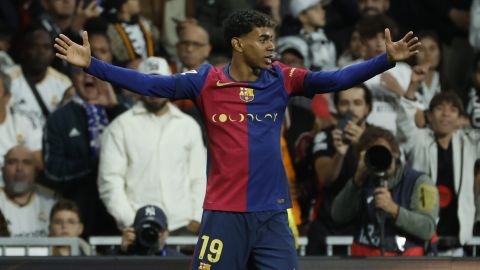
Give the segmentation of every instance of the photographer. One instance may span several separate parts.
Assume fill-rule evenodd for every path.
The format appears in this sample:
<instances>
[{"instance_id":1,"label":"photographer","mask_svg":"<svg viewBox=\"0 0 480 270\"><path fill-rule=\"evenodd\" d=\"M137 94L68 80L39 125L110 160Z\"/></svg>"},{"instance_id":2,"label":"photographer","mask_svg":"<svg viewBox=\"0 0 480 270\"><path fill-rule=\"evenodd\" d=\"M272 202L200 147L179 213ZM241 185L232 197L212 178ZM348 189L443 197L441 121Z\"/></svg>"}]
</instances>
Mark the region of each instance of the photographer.
<instances>
[{"instance_id":1,"label":"photographer","mask_svg":"<svg viewBox=\"0 0 480 270\"><path fill-rule=\"evenodd\" d=\"M372 108L372 98L370 93L366 86L362 84L354 87L346 91L336 92L333 97L336 109L338 113L336 126L330 127L322 130L315 135L313 147L314 163L318 185L320 189L317 196L317 214L312 223L308 234L309 242L307 249L307 254L312 255L326 255L326 250L325 237L329 235L349 235L353 234L355 226L355 221L340 226L331 219L331 208L334 198L340 191L348 180L353 177L357 164L357 159L354 154L353 148L357 144L360 137L368 125L365 121Z\"/></svg>"},{"instance_id":2,"label":"photographer","mask_svg":"<svg viewBox=\"0 0 480 270\"><path fill-rule=\"evenodd\" d=\"M147 205L140 208L136 213L133 227L128 227L123 230L121 247L120 250L122 254L129 255L139 255L162 256L182 256L184 255L166 246L166 240L169 234L167 219L163 210L153 205Z\"/></svg>"},{"instance_id":3,"label":"photographer","mask_svg":"<svg viewBox=\"0 0 480 270\"><path fill-rule=\"evenodd\" d=\"M341 223L348 222L358 215L361 221L356 229L352 251L352 256L377 256L383 253L386 256L420 256L424 254L425 241L429 241L436 230L435 226L438 215L438 192L431 180L428 176L403 165L400 161L400 152L398 144L392 134L387 130L376 127L367 127L359 141L357 154L359 158L358 166L354 176L345 186L334 201L332 209L332 216L335 221ZM382 240L382 229L385 234Z\"/></svg>"}]
</instances>

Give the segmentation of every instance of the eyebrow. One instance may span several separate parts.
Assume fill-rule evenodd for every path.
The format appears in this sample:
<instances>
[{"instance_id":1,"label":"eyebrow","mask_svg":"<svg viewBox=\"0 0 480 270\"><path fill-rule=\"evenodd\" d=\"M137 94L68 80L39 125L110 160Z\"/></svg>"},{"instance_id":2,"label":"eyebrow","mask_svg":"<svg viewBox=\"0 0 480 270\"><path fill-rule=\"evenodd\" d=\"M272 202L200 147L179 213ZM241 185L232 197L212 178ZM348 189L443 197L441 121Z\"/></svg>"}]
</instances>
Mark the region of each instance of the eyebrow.
<instances>
[{"instance_id":1,"label":"eyebrow","mask_svg":"<svg viewBox=\"0 0 480 270\"><path fill-rule=\"evenodd\" d=\"M273 38L273 35L264 33L265 34L262 34L258 37L261 38Z\"/></svg>"}]
</instances>

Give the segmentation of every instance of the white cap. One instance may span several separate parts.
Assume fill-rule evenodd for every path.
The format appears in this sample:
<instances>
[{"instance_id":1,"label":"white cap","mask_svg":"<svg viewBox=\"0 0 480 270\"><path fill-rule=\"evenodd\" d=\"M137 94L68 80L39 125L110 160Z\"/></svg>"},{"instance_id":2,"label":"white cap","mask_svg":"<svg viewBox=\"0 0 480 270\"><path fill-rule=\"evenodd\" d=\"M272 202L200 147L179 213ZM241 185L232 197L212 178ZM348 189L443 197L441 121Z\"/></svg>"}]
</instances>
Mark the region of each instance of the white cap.
<instances>
[{"instance_id":1,"label":"white cap","mask_svg":"<svg viewBox=\"0 0 480 270\"><path fill-rule=\"evenodd\" d=\"M167 62L164 58L158 57L148 57L148 58L141 62L138 67L138 71L147 74L168 75L172 75L171 70Z\"/></svg>"},{"instance_id":2,"label":"white cap","mask_svg":"<svg viewBox=\"0 0 480 270\"><path fill-rule=\"evenodd\" d=\"M277 43L277 52L280 54L288 50L294 50L298 52L303 57L304 61L304 64L307 68L310 64L310 60L308 56L308 52L309 52L308 46L305 40L300 37L296 36L284 36L286 37L282 37L278 38Z\"/></svg>"},{"instance_id":3,"label":"white cap","mask_svg":"<svg viewBox=\"0 0 480 270\"><path fill-rule=\"evenodd\" d=\"M320 3L324 6L330 3L332 1L330 0L291 0L290 3L290 9L291 15L295 18L296 18L305 10L319 3Z\"/></svg>"}]
</instances>

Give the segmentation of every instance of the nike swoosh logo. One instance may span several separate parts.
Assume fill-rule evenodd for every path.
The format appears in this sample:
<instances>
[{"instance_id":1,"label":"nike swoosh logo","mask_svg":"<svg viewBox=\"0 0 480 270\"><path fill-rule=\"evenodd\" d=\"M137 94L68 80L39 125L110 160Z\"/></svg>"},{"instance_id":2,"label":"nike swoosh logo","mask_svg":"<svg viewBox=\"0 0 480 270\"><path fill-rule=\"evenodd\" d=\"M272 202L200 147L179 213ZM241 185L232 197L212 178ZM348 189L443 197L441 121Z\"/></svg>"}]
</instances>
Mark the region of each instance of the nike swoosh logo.
<instances>
[{"instance_id":1,"label":"nike swoosh logo","mask_svg":"<svg viewBox=\"0 0 480 270\"><path fill-rule=\"evenodd\" d=\"M216 82L216 86L219 87L225 86L228 85L235 83L233 82L227 82L223 83L219 81L221 80L219 80Z\"/></svg>"}]
</instances>

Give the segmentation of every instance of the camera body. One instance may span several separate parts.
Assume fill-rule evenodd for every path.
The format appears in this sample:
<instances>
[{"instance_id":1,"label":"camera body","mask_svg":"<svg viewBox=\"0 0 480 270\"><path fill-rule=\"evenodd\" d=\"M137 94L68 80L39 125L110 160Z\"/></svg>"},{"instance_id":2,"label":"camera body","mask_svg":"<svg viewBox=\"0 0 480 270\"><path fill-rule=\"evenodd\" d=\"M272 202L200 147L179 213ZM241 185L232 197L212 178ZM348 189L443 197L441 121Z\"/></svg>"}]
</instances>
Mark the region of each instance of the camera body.
<instances>
[{"instance_id":1,"label":"camera body","mask_svg":"<svg viewBox=\"0 0 480 270\"><path fill-rule=\"evenodd\" d=\"M166 216L162 209L156 206L152 205L146 205L138 210L136 214L133 226L135 233L135 244L131 246L132 253L146 255L153 255L159 250L161 233L168 230L168 225Z\"/></svg>"},{"instance_id":2,"label":"camera body","mask_svg":"<svg viewBox=\"0 0 480 270\"><path fill-rule=\"evenodd\" d=\"M135 226L135 240L136 238L135 247L135 251L142 254L148 254L153 253L157 251L159 246L159 235L162 230L160 226L154 222L147 220L143 221L145 222L141 222Z\"/></svg>"}]
</instances>

